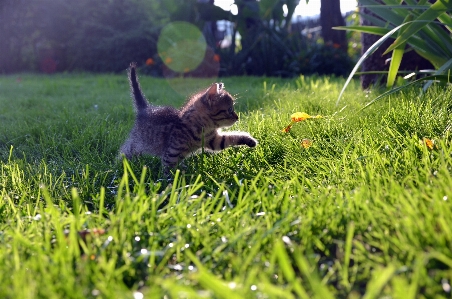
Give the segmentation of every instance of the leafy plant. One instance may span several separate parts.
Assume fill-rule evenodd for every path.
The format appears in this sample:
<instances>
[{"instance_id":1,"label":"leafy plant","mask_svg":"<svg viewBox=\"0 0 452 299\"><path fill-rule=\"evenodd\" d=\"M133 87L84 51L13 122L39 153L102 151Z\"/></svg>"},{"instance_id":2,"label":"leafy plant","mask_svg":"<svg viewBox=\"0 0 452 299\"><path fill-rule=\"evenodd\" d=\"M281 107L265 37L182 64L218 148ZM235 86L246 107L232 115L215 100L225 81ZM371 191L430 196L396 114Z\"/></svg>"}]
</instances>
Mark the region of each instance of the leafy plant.
<instances>
[{"instance_id":1,"label":"leafy plant","mask_svg":"<svg viewBox=\"0 0 452 299\"><path fill-rule=\"evenodd\" d=\"M369 49L362 57L355 66L338 99L339 101L342 94L348 83L366 57L371 54L387 39L392 37L397 34L395 41L386 50L384 54L392 52L392 58L388 72L387 87L393 87L399 68L401 60L406 50L406 45L408 45L420 55L430 61L436 70L432 75L438 80L444 82L450 82L448 77L440 76L446 74L452 67L452 40L451 36L452 28L452 1L448 0L438 0L432 4L424 0L406 0L405 5L401 5L399 1L391 0L383 0L384 5L374 0L360 0L361 4L379 17L377 18L371 15L362 14L363 18L370 20L376 26L354 26L338 27L335 29L350 30L384 36L372 45ZM426 87L431 86L431 80ZM386 95L396 91L396 90L386 93Z\"/></svg>"}]
</instances>

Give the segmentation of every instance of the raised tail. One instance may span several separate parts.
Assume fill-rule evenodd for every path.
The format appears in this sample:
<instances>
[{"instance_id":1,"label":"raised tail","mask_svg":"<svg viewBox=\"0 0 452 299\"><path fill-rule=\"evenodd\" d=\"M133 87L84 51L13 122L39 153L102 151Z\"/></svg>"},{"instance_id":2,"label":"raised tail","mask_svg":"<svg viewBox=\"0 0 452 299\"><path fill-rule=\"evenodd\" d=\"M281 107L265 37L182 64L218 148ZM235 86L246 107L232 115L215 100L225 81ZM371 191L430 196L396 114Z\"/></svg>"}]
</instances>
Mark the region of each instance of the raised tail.
<instances>
[{"instance_id":1,"label":"raised tail","mask_svg":"<svg viewBox=\"0 0 452 299\"><path fill-rule=\"evenodd\" d=\"M131 63L128 72L129 79L131 91L131 94L134 100L134 102L135 108L137 112L144 110L149 106L149 104L142 92L140 86L136 72L136 63Z\"/></svg>"}]
</instances>

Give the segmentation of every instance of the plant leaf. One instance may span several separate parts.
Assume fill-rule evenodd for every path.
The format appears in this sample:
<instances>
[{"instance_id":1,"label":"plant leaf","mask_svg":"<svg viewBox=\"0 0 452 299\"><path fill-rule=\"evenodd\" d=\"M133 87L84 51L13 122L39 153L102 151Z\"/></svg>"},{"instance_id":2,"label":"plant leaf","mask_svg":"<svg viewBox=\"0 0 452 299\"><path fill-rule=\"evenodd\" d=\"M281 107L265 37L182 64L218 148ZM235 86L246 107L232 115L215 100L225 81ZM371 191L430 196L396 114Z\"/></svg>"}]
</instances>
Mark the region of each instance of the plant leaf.
<instances>
[{"instance_id":1,"label":"plant leaf","mask_svg":"<svg viewBox=\"0 0 452 299\"><path fill-rule=\"evenodd\" d=\"M366 33L378 35L384 35L390 31L389 29L375 26L340 26L336 27L333 27L333 29L340 30L349 30L353 31Z\"/></svg>"},{"instance_id":2,"label":"plant leaf","mask_svg":"<svg viewBox=\"0 0 452 299\"><path fill-rule=\"evenodd\" d=\"M387 87L391 88L394 84L397 74L399 68L404 54L406 43L402 43L402 44L393 50L393 51L387 78ZM410 13L406 18L405 17L404 23L411 21L413 17ZM402 33L401 29L398 33L399 37Z\"/></svg>"},{"instance_id":3,"label":"plant leaf","mask_svg":"<svg viewBox=\"0 0 452 299\"><path fill-rule=\"evenodd\" d=\"M389 88L393 86L398 72L405 49L405 43L404 43L400 45L400 46L393 50L392 56L389 69L388 72L387 83L387 87L390 87Z\"/></svg>"},{"instance_id":4,"label":"plant leaf","mask_svg":"<svg viewBox=\"0 0 452 299\"><path fill-rule=\"evenodd\" d=\"M448 70L452 69L452 58L449 60L434 73L434 75L441 75L445 73ZM424 85L423 89L424 93L433 83L433 80L430 80Z\"/></svg>"},{"instance_id":5,"label":"plant leaf","mask_svg":"<svg viewBox=\"0 0 452 299\"><path fill-rule=\"evenodd\" d=\"M404 23L396 27L387 33L377 41L370 47L369 48L358 61L355 65L341 91L336 102L336 105L338 105L341 98L346 88L350 82L356 72L361 65L364 60L375 51L376 51L381 44L387 39L390 37L398 30L409 23Z\"/></svg>"},{"instance_id":6,"label":"plant leaf","mask_svg":"<svg viewBox=\"0 0 452 299\"><path fill-rule=\"evenodd\" d=\"M384 53L383 55L388 53L405 42L413 35L419 31L427 25L425 24L434 20L449 9L452 3L448 2L451 0L438 0L433 4L432 4L430 8L421 14L415 21L411 22L409 26L394 42Z\"/></svg>"}]
</instances>

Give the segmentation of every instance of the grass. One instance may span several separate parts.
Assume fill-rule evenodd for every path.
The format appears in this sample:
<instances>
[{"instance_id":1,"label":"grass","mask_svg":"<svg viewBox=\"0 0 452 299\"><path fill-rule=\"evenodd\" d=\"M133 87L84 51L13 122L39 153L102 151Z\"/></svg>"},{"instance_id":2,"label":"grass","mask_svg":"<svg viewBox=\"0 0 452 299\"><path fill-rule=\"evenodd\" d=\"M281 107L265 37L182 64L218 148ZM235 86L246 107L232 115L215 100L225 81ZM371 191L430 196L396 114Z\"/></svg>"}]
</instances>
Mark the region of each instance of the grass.
<instances>
[{"instance_id":1,"label":"grass","mask_svg":"<svg viewBox=\"0 0 452 299\"><path fill-rule=\"evenodd\" d=\"M421 97L417 89L411 89L379 102L363 111L358 110L376 95L361 91L357 83L350 85L338 107L334 106L344 80L324 77L303 77L292 79L258 78L224 78L226 89L237 96L241 121L231 129L248 131L261 142L256 149L232 148L216 155L199 155L187 159L185 171L175 173L174 182L159 179L160 163L150 156L123 163L116 160L118 149L134 122L126 76L78 74L48 76L25 75L0 77L0 298L182 298L449 298L452 275L452 197L451 88L434 88ZM179 79L165 80L143 77L141 81L146 95L155 103L180 106L187 95L209 84L210 80ZM296 123L288 134L281 132L296 110L325 118ZM304 149L299 143L306 138L312 140L312 146ZM433 150L427 147L423 138L434 140Z\"/></svg>"}]
</instances>

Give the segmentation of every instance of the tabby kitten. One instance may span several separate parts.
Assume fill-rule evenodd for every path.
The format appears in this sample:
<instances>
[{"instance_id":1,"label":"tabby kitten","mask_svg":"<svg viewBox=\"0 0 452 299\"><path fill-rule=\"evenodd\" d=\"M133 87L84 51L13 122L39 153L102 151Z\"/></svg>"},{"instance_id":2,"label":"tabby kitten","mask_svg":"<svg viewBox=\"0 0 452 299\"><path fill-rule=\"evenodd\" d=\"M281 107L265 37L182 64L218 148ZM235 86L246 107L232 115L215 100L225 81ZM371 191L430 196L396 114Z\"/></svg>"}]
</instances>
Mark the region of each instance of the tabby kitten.
<instances>
[{"instance_id":1,"label":"tabby kitten","mask_svg":"<svg viewBox=\"0 0 452 299\"><path fill-rule=\"evenodd\" d=\"M170 107L161 107L150 104L145 98L140 88L136 72L136 65L131 63L128 73L136 114L135 124L128 138L122 146L120 152L129 158L143 154L148 154L160 157L165 170L176 167L177 163L189 155L199 150L204 145L205 150L219 151L231 146L244 145L255 147L258 143L248 132L221 132L220 128L232 126L238 120L238 116L234 111L234 99L229 93L225 91L223 83L214 83L206 90L192 96L182 108L178 109Z\"/></svg>"}]
</instances>

